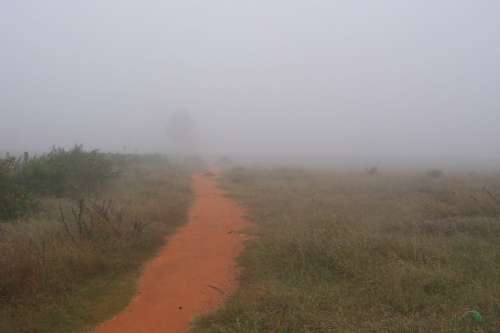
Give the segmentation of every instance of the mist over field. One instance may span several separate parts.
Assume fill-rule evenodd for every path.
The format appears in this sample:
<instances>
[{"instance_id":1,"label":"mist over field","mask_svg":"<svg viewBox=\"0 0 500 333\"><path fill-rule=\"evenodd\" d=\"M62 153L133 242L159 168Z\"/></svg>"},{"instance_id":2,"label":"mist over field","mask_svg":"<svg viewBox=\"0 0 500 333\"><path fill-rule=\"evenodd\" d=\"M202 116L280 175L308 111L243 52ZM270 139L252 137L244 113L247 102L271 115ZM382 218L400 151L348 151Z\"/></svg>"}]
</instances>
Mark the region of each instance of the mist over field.
<instances>
[{"instance_id":1,"label":"mist over field","mask_svg":"<svg viewBox=\"0 0 500 333\"><path fill-rule=\"evenodd\" d=\"M190 114L193 136L184 148L201 154L232 154L244 156L335 158L339 157L378 162L386 160L405 161L429 160L498 165L500 137L500 102L498 91L500 84L500 3L496 1L458 1L444 0L433 2L384 1L376 2L348 1L156 1L96 1L74 2L50 0L46 1L4 1L0 3L0 152L45 151L51 146L71 146L79 142L87 147L113 151L170 152L179 148L168 129L173 114Z\"/></svg>"},{"instance_id":2,"label":"mist over field","mask_svg":"<svg viewBox=\"0 0 500 333\"><path fill-rule=\"evenodd\" d=\"M178 333L253 332L500 332L500 0L374 1L348 0L167 0L44 0L0 0L0 333L56 333L79 332L113 333L162 332Z\"/></svg>"}]
</instances>

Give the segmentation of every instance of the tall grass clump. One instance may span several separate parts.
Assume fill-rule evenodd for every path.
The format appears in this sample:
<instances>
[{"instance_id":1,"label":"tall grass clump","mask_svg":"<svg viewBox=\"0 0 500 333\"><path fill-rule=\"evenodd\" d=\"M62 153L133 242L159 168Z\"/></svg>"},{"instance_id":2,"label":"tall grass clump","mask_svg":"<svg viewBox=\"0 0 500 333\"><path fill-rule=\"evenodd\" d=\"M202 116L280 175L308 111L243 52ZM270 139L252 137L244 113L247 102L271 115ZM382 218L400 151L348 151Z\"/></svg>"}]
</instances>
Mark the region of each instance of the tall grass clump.
<instances>
[{"instance_id":1,"label":"tall grass clump","mask_svg":"<svg viewBox=\"0 0 500 333\"><path fill-rule=\"evenodd\" d=\"M433 178L414 172L387 172L376 177L363 177L354 173L323 170L310 171L287 169L235 169L226 172L223 182L230 194L245 206L249 215L257 224L257 234L241 259L243 270L241 289L224 309L197 322L197 332L482 332L498 332L500 328L500 257L497 252L500 239L500 180L495 174L477 176L450 174L436 182Z\"/></svg>"}]
</instances>

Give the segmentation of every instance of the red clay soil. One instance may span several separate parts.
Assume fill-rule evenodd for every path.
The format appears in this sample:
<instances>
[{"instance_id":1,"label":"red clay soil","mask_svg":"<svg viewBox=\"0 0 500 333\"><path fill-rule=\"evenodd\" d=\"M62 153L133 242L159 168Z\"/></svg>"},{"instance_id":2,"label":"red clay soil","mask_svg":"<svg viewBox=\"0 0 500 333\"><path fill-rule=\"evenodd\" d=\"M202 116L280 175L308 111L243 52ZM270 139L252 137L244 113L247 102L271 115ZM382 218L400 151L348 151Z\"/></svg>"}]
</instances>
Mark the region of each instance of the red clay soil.
<instances>
[{"instance_id":1,"label":"red clay soil","mask_svg":"<svg viewBox=\"0 0 500 333\"><path fill-rule=\"evenodd\" d=\"M195 202L190 211L189 222L170 237L158 256L147 265L139 283L138 294L128 307L116 317L97 328L96 333L183 333L188 331L190 322L194 317L212 311L221 305L227 297L237 288L239 272L235 259L243 249L245 237L239 232L252 224L242 217L242 209L232 200L224 196L211 175L195 175L193 179L196 197Z\"/></svg>"}]
</instances>

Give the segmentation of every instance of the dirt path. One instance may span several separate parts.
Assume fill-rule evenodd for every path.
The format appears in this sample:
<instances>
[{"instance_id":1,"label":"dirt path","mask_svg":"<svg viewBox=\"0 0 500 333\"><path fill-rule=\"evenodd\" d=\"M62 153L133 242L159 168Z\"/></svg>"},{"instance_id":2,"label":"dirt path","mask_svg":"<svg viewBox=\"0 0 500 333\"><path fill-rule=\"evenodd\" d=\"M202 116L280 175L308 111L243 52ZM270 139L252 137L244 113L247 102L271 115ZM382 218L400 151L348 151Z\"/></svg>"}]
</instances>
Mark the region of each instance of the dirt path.
<instances>
[{"instance_id":1,"label":"dirt path","mask_svg":"<svg viewBox=\"0 0 500 333\"><path fill-rule=\"evenodd\" d=\"M218 307L237 287L238 271L235 260L243 248L244 236L238 232L251 225L242 216L242 210L236 203L225 197L217 187L213 177L197 175L193 177L196 198L195 202L191 209L188 223L169 238L167 243L156 258L147 265L139 283L138 294L125 311L97 328L96 333L157 333L182 333L188 330L190 322L195 316L206 313Z\"/></svg>"}]
</instances>

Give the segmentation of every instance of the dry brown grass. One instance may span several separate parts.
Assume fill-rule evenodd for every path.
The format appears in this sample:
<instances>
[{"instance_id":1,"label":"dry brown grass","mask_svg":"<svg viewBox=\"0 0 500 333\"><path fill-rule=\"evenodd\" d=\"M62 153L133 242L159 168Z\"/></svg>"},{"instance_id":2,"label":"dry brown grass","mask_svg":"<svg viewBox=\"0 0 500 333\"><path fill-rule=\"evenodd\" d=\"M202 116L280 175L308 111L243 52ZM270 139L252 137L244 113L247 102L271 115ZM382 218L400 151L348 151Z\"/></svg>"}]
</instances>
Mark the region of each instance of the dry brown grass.
<instances>
[{"instance_id":1,"label":"dry brown grass","mask_svg":"<svg viewBox=\"0 0 500 333\"><path fill-rule=\"evenodd\" d=\"M241 290L224 309L199 321L197 327L200 332L398 332L498 332L500 328L500 259L498 248L500 241L500 178L496 175L464 175L447 173L437 178L427 176L425 172L393 172L389 174L368 175L361 173L283 169L264 170L237 168L226 173L222 181L232 195L247 207L250 217L259 225L258 236L247 250L241 261L244 271ZM483 321L473 320L470 310L480 311Z\"/></svg>"}]
</instances>

